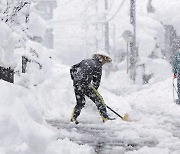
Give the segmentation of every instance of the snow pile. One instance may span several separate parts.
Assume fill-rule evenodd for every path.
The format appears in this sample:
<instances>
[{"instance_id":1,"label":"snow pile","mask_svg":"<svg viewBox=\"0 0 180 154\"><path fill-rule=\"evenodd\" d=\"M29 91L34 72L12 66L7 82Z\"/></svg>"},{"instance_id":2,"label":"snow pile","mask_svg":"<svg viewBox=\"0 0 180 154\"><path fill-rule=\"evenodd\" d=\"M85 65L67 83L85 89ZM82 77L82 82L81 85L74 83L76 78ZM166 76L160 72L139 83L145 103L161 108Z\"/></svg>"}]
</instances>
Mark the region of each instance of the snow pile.
<instances>
[{"instance_id":1,"label":"snow pile","mask_svg":"<svg viewBox=\"0 0 180 154\"><path fill-rule=\"evenodd\" d=\"M63 139L65 140L58 140L57 142L53 143L50 144L47 150L47 154L52 154L51 152L53 151L53 154L74 154L74 153L79 154L95 154L94 150L90 147L87 145L80 145L80 146L72 142L67 138Z\"/></svg>"},{"instance_id":2,"label":"snow pile","mask_svg":"<svg viewBox=\"0 0 180 154\"><path fill-rule=\"evenodd\" d=\"M36 15L38 14L33 12L29 14L31 15L29 16L30 20L27 25L29 34L31 35L29 36L35 37L39 37L44 38L44 36L47 26L45 21L38 15Z\"/></svg>"},{"instance_id":3,"label":"snow pile","mask_svg":"<svg viewBox=\"0 0 180 154\"><path fill-rule=\"evenodd\" d=\"M157 44L162 46L163 44L163 35L164 31L163 30L163 26L158 21L153 19L153 18L146 16L139 16L137 20L137 42L139 57L147 57L151 55L151 54L155 49ZM160 57L158 58L163 58L161 57Z\"/></svg>"},{"instance_id":4,"label":"snow pile","mask_svg":"<svg viewBox=\"0 0 180 154\"><path fill-rule=\"evenodd\" d=\"M22 50L26 50L26 43L27 43L29 39L36 41L40 41L41 42L44 37L44 36L46 29L46 22L40 17L35 9L35 5L31 0L31 3L27 2L16 1L8 2L8 3L4 1L0 2L1 7L0 10L0 19L1 17L0 26L0 36L1 34L0 43L0 57L1 55L0 61L0 65L6 68L9 67L15 68L14 67L18 64L13 61L14 55L14 50L18 48L25 48Z\"/></svg>"},{"instance_id":5,"label":"snow pile","mask_svg":"<svg viewBox=\"0 0 180 154\"><path fill-rule=\"evenodd\" d=\"M146 63L146 73L149 74L153 74L154 76L154 78L150 79L149 83L152 83L159 82L172 77L172 67L169 62L165 61L167 60L159 59L154 59L152 60L146 60L145 65Z\"/></svg>"},{"instance_id":6,"label":"snow pile","mask_svg":"<svg viewBox=\"0 0 180 154\"><path fill-rule=\"evenodd\" d=\"M49 143L55 140L55 132L52 131L45 126L45 122L42 117L43 111L36 98L29 90L19 86L7 83L3 81L0 81L1 102L0 105L1 112L0 113L0 135L1 153L15 153L19 154L30 153L44 153L45 149Z\"/></svg>"},{"instance_id":7,"label":"snow pile","mask_svg":"<svg viewBox=\"0 0 180 154\"><path fill-rule=\"evenodd\" d=\"M14 60L16 64L15 70L19 72L19 74L15 74L15 78L16 78L15 82L25 87L28 87L40 84L50 77L51 76L50 72L52 65L51 59L51 55L45 47L38 43L30 41L27 41L25 50L24 48L19 48L15 49L15 56L14 54L15 60ZM21 73L20 72L22 72L22 61L23 57L25 57L27 62L26 64L23 64L26 73Z\"/></svg>"},{"instance_id":8,"label":"snow pile","mask_svg":"<svg viewBox=\"0 0 180 154\"><path fill-rule=\"evenodd\" d=\"M131 94L131 97L123 97L123 102L129 102L131 107L132 107L132 111L136 111L135 112L131 112L130 116L138 119L138 122L132 123L134 124L130 126L134 127L133 133L137 133L136 139L137 137L136 142L138 142L138 138L144 139L147 137L151 140L153 141L154 146L152 147L147 147L145 146L141 148L137 151L132 152L128 152L128 154L145 153L150 153L154 151L158 154L159 153L177 153L179 152L180 142L178 132L178 126L176 125L180 124L177 122L180 116L179 111L179 106L173 103L172 90L172 81L173 80L169 79L162 82L157 83L150 87L141 91ZM132 140L132 136L128 136L131 138ZM124 133L121 134L125 135Z\"/></svg>"},{"instance_id":9,"label":"snow pile","mask_svg":"<svg viewBox=\"0 0 180 154\"><path fill-rule=\"evenodd\" d=\"M13 60L14 56L13 57L14 53L14 49L17 42L17 36L19 36L8 27L10 26L7 26L4 22L0 21L0 37L1 35L0 40L0 65L2 66L11 67L9 66L14 66Z\"/></svg>"},{"instance_id":10,"label":"snow pile","mask_svg":"<svg viewBox=\"0 0 180 154\"><path fill-rule=\"evenodd\" d=\"M48 118L46 119L53 118L57 118L57 119L61 117L62 118L69 121L75 100L75 98L72 86L72 82L70 78L69 69L69 67L64 65L54 63L53 66L54 67L49 70L50 75L51 75L49 79L45 80L43 84L41 84L37 87L37 91L38 99L43 103L42 105L44 112L44 117Z\"/></svg>"}]
</instances>

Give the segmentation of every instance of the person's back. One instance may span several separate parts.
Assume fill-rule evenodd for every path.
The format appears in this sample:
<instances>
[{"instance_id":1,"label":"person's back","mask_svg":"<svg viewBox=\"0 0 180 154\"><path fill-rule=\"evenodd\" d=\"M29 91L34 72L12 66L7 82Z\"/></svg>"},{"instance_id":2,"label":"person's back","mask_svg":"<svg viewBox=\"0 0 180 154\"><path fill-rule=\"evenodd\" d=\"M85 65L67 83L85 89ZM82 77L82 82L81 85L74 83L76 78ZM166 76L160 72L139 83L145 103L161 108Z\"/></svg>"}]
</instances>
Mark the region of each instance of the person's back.
<instances>
[{"instance_id":1,"label":"person's back","mask_svg":"<svg viewBox=\"0 0 180 154\"><path fill-rule=\"evenodd\" d=\"M78 83L83 87L86 87L93 82L96 86L96 88L98 88L102 73L102 66L101 62L97 59L86 59L84 60L83 60L79 63L75 65L73 65L71 69L71 73L73 73L72 77L74 81L75 84L79 84Z\"/></svg>"}]
</instances>

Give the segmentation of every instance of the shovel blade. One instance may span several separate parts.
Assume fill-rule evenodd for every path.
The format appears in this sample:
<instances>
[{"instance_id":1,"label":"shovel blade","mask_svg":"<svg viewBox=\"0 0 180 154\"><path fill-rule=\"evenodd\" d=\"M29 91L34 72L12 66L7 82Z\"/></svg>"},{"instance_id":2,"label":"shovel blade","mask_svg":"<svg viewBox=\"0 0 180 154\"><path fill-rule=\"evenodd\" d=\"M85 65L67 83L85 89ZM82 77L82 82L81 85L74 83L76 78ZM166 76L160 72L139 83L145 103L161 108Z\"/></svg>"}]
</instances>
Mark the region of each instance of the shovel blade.
<instances>
[{"instance_id":1,"label":"shovel blade","mask_svg":"<svg viewBox=\"0 0 180 154\"><path fill-rule=\"evenodd\" d=\"M124 121L129 121L129 115L126 113L123 118Z\"/></svg>"}]
</instances>

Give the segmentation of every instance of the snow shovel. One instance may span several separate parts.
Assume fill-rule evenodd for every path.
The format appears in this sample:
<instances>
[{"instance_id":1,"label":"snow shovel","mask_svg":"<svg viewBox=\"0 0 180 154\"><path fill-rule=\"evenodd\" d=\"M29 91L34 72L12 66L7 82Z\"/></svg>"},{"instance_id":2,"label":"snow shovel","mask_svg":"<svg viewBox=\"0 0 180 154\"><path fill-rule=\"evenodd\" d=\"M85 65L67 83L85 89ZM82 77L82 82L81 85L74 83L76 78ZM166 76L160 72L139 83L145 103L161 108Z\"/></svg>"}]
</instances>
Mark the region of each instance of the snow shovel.
<instances>
[{"instance_id":1,"label":"snow shovel","mask_svg":"<svg viewBox=\"0 0 180 154\"><path fill-rule=\"evenodd\" d=\"M118 116L123 120L125 121L129 121L129 115L126 113L123 117L120 115L118 113L108 106L106 106L106 107Z\"/></svg>"},{"instance_id":2,"label":"snow shovel","mask_svg":"<svg viewBox=\"0 0 180 154\"><path fill-rule=\"evenodd\" d=\"M104 102L103 98L95 88L91 85L90 85L93 90L100 99L103 104L104 105L110 110L122 119L122 120L127 121L129 120L129 117L127 113L123 116L123 117L116 112L104 103Z\"/></svg>"},{"instance_id":3,"label":"snow shovel","mask_svg":"<svg viewBox=\"0 0 180 154\"><path fill-rule=\"evenodd\" d=\"M175 99L175 95L174 92L175 90L178 96L178 92L174 84L174 77L173 79L173 100L176 104L180 104L180 100L179 99Z\"/></svg>"}]
</instances>

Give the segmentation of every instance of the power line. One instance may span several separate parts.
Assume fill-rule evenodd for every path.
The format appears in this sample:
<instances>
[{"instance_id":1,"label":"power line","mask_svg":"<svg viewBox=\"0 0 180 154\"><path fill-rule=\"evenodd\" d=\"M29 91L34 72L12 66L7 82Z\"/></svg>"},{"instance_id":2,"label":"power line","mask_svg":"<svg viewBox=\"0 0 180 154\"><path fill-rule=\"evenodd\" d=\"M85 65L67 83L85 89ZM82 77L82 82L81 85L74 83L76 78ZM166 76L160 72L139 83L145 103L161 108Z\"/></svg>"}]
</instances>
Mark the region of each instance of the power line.
<instances>
[{"instance_id":1,"label":"power line","mask_svg":"<svg viewBox=\"0 0 180 154\"><path fill-rule=\"evenodd\" d=\"M108 19L107 18L107 22L111 21L117 14L121 9L125 1L126 0L123 0L123 1L113 16Z\"/></svg>"},{"instance_id":2,"label":"power line","mask_svg":"<svg viewBox=\"0 0 180 154\"><path fill-rule=\"evenodd\" d=\"M106 14L102 13L103 14L96 14L92 15L82 18L70 18L68 19L56 20L52 22L59 22L63 23L74 22L84 21L90 19L94 17L96 17L100 16L98 17L102 16L102 17Z\"/></svg>"},{"instance_id":3,"label":"power line","mask_svg":"<svg viewBox=\"0 0 180 154\"><path fill-rule=\"evenodd\" d=\"M62 20L54 21L56 23L61 22L62 23L66 23L79 22L84 21L90 19L94 17L97 17L98 19L98 16L102 16L102 19L104 15L105 17L105 14L103 13L100 14L96 14L92 15L82 18L71 18ZM108 22L112 20L117 14L121 9L125 1L126 0L123 0L121 4L113 16L106 20L108 21L106 21L104 20L98 21L99 23L102 22L100 23L104 22Z\"/></svg>"},{"instance_id":4,"label":"power line","mask_svg":"<svg viewBox=\"0 0 180 154\"><path fill-rule=\"evenodd\" d=\"M110 12L114 3L114 0L113 0L110 5L110 6L108 10L108 14Z\"/></svg>"}]
</instances>

